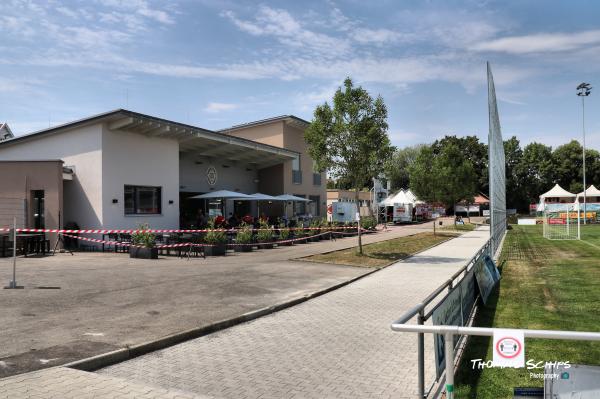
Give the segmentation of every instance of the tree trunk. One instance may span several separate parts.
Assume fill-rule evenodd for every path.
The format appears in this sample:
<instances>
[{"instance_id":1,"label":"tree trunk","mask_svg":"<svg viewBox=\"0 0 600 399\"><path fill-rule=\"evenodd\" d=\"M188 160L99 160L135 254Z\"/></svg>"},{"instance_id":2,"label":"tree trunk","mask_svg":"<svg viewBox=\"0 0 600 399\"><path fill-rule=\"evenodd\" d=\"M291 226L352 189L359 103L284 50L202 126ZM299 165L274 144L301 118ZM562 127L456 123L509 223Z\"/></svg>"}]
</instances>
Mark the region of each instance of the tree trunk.
<instances>
[{"instance_id":1,"label":"tree trunk","mask_svg":"<svg viewBox=\"0 0 600 399\"><path fill-rule=\"evenodd\" d=\"M359 216L357 222L357 228L358 236L357 234L358 240L359 254L361 255L363 254L362 243L361 231L360 220L360 210L359 193L359 189L355 187L355 200L357 207L357 212Z\"/></svg>"}]
</instances>

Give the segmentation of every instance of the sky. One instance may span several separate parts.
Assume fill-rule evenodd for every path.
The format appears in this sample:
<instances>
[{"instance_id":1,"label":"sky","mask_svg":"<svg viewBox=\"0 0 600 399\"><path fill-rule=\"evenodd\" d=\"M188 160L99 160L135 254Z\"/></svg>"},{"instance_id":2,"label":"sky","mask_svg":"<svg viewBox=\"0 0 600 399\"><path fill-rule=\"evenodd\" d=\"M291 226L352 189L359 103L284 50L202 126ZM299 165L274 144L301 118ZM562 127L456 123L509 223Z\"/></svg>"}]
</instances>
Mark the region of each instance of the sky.
<instances>
[{"instance_id":1,"label":"sky","mask_svg":"<svg viewBox=\"0 0 600 399\"><path fill-rule=\"evenodd\" d=\"M582 137L581 99L577 97L575 88L580 82L600 83L600 1L507 0L497 1L406 1L388 0L376 1L342 0L319 1L145 0L47 0L43 1L1 0L0 5L0 122L8 122L16 136L118 108L124 108L213 130L287 113L311 120L315 106L329 100L348 75L375 96L382 95L388 108L389 133L393 144L400 147L433 141L445 135L477 135L486 143L488 130L486 60L492 64L504 139L514 135L524 144L535 141L554 146ZM587 145L600 150L600 86L586 100Z\"/></svg>"}]
</instances>

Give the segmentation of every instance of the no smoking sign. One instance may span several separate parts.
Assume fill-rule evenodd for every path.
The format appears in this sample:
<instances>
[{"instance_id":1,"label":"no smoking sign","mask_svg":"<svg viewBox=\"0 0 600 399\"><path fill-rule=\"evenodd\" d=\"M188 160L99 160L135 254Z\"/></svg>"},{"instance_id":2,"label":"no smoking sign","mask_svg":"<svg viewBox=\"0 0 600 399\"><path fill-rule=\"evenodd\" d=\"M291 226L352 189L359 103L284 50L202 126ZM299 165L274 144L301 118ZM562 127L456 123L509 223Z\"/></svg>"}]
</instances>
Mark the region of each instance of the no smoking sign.
<instances>
[{"instance_id":1,"label":"no smoking sign","mask_svg":"<svg viewBox=\"0 0 600 399\"><path fill-rule=\"evenodd\" d=\"M525 366L524 347L524 336L522 331L514 330L495 330L493 338L493 362L494 366L519 368Z\"/></svg>"}]
</instances>

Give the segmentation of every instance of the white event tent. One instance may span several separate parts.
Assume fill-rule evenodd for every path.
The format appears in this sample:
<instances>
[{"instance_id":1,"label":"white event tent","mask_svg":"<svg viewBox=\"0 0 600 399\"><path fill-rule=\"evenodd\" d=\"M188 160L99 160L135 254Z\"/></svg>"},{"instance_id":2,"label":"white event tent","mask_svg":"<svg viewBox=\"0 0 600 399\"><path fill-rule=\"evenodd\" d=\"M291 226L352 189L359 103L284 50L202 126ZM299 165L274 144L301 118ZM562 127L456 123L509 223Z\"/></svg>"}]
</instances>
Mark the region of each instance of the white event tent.
<instances>
[{"instance_id":1,"label":"white event tent","mask_svg":"<svg viewBox=\"0 0 600 399\"><path fill-rule=\"evenodd\" d=\"M546 199L552 198L557 200L551 202L555 203L571 203L575 202L576 194L571 193L563 188L557 183L552 189L545 193L540 196L540 203L538 204L537 211L542 211L545 209Z\"/></svg>"}]
</instances>

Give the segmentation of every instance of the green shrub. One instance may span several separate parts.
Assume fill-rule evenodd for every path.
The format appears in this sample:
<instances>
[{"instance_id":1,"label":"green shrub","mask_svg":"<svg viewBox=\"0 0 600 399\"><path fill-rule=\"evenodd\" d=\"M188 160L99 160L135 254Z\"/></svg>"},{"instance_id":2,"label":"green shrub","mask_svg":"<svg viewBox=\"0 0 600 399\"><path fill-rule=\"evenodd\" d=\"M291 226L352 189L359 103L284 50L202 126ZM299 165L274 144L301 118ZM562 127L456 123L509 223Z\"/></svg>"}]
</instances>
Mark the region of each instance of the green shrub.
<instances>
[{"instance_id":1,"label":"green shrub","mask_svg":"<svg viewBox=\"0 0 600 399\"><path fill-rule=\"evenodd\" d=\"M371 216L366 216L368 217L362 217L361 220L361 227L368 230L374 230L376 226L377 223L375 218Z\"/></svg>"},{"instance_id":2,"label":"green shrub","mask_svg":"<svg viewBox=\"0 0 600 399\"><path fill-rule=\"evenodd\" d=\"M149 232L150 228L148 223L139 224L136 232L131 235L132 244L142 246L148 248L153 248L155 245L156 234Z\"/></svg>"},{"instance_id":3,"label":"green shrub","mask_svg":"<svg viewBox=\"0 0 600 399\"><path fill-rule=\"evenodd\" d=\"M243 222L240 226L239 230L237 232L236 238L236 242L242 244L247 244L252 242L253 233L252 226L249 225Z\"/></svg>"},{"instance_id":4,"label":"green shrub","mask_svg":"<svg viewBox=\"0 0 600 399\"><path fill-rule=\"evenodd\" d=\"M265 242L272 241L273 237L273 228L267 224L267 222L261 220L260 223L259 227L259 231L257 233L257 240L260 242Z\"/></svg>"},{"instance_id":5,"label":"green shrub","mask_svg":"<svg viewBox=\"0 0 600 399\"><path fill-rule=\"evenodd\" d=\"M315 218L311 220L310 227L314 229L313 232L314 234L318 233L320 228L323 224L322 220L317 218Z\"/></svg>"},{"instance_id":6,"label":"green shrub","mask_svg":"<svg viewBox=\"0 0 600 399\"><path fill-rule=\"evenodd\" d=\"M285 240L289 239L290 235L290 229L285 226L284 224L280 224L280 238L281 240Z\"/></svg>"},{"instance_id":7,"label":"green shrub","mask_svg":"<svg viewBox=\"0 0 600 399\"><path fill-rule=\"evenodd\" d=\"M227 242L227 236L224 230L215 228L215 223L214 219L211 219L208 224L207 230L208 230L204 238L206 243L214 245L223 244Z\"/></svg>"}]
</instances>

